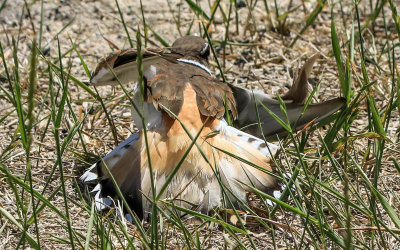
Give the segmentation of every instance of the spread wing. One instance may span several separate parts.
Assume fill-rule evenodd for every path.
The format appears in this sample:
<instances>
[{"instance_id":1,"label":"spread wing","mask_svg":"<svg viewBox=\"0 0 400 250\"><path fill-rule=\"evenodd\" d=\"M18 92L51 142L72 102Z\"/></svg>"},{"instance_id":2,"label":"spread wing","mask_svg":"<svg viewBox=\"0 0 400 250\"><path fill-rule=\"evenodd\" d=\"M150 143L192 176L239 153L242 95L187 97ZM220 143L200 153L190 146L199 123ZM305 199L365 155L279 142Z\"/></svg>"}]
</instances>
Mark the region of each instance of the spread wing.
<instances>
[{"instance_id":1,"label":"spread wing","mask_svg":"<svg viewBox=\"0 0 400 250\"><path fill-rule=\"evenodd\" d=\"M235 107L235 101L232 91L229 86L222 82L218 81L202 69L192 65L183 63L176 61L183 56L176 53L167 53L163 50L154 50L146 49L143 53L142 65L145 79L146 89L145 98L147 102L152 102L157 109L167 109L175 114L179 113L183 100L183 91L188 82L192 85L196 92L196 96L198 107L203 115L220 118L224 115L226 105L235 118L237 114ZM136 81L138 77L137 60L137 51L133 49L128 49L120 51L111 53L101 59L92 75L90 82L95 86L108 85L118 85L118 80L123 84Z\"/></svg>"},{"instance_id":2,"label":"spread wing","mask_svg":"<svg viewBox=\"0 0 400 250\"><path fill-rule=\"evenodd\" d=\"M95 69L90 80L90 83L95 86L110 85L118 85L118 79L123 84L136 81L138 77L138 73L136 61L138 55L136 49L127 49L119 51L113 52L100 59L100 60ZM143 72L148 71L151 65L160 62L168 61L176 64L176 60L182 57L182 55L175 53L167 53L163 50L147 49L143 50L142 60Z\"/></svg>"},{"instance_id":3,"label":"spread wing","mask_svg":"<svg viewBox=\"0 0 400 250\"><path fill-rule=\"evenodd\" d=\"M279 101L266 94L261 91L253 91L236 86L230 84L237 106L239 116L236 122L239 127L246 127L245 131L253 135L261 138L262 136L258 123L260 121L263 133L266 138L270 138L277 134L282 136L288 133L269 113L260 103L261 103L281 119L286 122L285 116L280 107ZM336 98L323 102L309 105L303 114L304 105L310 93L308 79L315 61L320 57L317 54L307 60L300 71L291 88L282 98L285 101L286 111L291 125L299 130L313 120L317 122L329 116L341 108L346 102L345 98ZM257 110L259 114L259 120L257 116Z\"/></svg>"},{"instance_id":4,"label":"spread wing","mask_svg":"<svg viewBox=\"0 0 400 250\"><path fill-rule=\"evenodd\" d=\"M262 138L261 130L259 129L258 120L261 124L263 133L266 138L269 138L275 135L286 135L287 131L278 123L260 103L261 103L281 119L281 120L286 121L285 116L280 107L279 101L274 99L260 91L251 92L250 90L231 85L237 104L239 116L236 122L239 127L246 127L244 131L255 136ZM290 101L285 101L286 111L291 125L298 129L300 129L313 120L317 122L329 116L338 110L344 105L346 100L343 98L336 98L321 103L313 104L309 104L303 115L304 105ZM259 115L259 121L258 119L255 107L257 107Z\"/></svg>"}]
</instances>

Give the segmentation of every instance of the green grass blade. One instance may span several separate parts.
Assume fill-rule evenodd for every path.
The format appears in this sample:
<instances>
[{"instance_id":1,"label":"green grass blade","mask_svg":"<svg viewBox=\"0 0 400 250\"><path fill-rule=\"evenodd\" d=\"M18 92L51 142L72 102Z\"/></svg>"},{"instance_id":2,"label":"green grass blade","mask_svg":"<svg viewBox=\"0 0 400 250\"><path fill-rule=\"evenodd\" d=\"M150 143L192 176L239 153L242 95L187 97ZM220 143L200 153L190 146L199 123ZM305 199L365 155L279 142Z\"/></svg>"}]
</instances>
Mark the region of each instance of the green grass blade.
<instances>
[{"instance_id":1,"label":"green grass blade","mask_svg":"<svg viewBox=\"0 0 400 250\"><path fill-rule=\"evenodd\" d=\"M341 54L339 40L336 31L335 23L334 22L333 13L331 13L332 18L331 21L331 27L332 45L333 53L335 57L339 76L340 83L343 94L348 102L350 97L349 87L346 83L345 75L344 70L344 66L341 58Z\"/></svg>"},{"instance_id":2,"label":"green grass blade","mask_svg":"<svg viewBox=\"0 0 400 250\"><path fill-rule=\"evenodd\" d=\"M85 244L84 247L85 250L89 249L89 246L92 233L92 229L94 220L94 213L95 215L94 206L94 201L91 206L90 216L89 223L87 231Z\"/></svg>"},{"instance_id":3,"label":"green grass blade","mask_svg":"<svg viewBox=\"0 0 400 250\"><path fill-rule=\"evenodd\" d=\"M197 14L199 14L208 21L210 20L210 18L201 7L191 0L185 0L185 1L193 11Z\"/></svg>"},{"instance_id":4,"label":"green grass blade","mask_svg":"<svg viewBox=\"0 0 400 250\"><path fill-rule=\"evenodd\" d=\"M374 186L370 181L368 177L359 165L354 159L350 158L353 162L362 178L374 195L380 202L384 209L392 220L392 221L398 229L399 227L400 229L400 220L396 212L386 199Z\"/></svg>"},{"instance_id":5,"label":"green grass blade","mask_svg":"<svg viewBox=\"0 0 400 250\"><path fill-rule=\"evenodd\" d=\"M14 175L9 172L9 170L2 165L0 165L0 171L1 171L9 178L14 182L20 186L25 190L29 192L32 192L34 196L35 196L41 201L51 210L54 212L63 219L66 220L66 219L65 215L60 212L52 203L38 192L34 190L31 190L31 189L28 184L27 184L23 181Z\"/></svg>"},{"instance_id":6,"label":"green grass blade","mask_svg":"<svg viewBox=\"0 0 400 250\"><path fill-rule=\"evenodd\" d=\"M311 13L306 20L306 24L305 25L296 36L289 46L290 47L292 48L296 43L297 41L301 36L314 22L323 9L327 1L325 0L320 0L316 1L318 2L314 9ZM278 16L279 18L279 15Z\"/></svg>"},{"instance_id":7,"label":"green grass blade","mask_svg":"<svg viewBox=\"0 0 400 250\"><path fill-rule=\"evenodd\" d=\"M133 43L130 37L129 32L127 28L127 26L124 19L123 14L121 10L119 5L118 0L115 0L116 5L121 19L122 25L123 23L124 30L127 36L128 40L129 43L131 48L134 48Z\"/></svg>"},{"instance_id":8,"label":"green grass blade","mask_svg":"<svg viewBox=\"0 0 400 250\"><path fill-rule=\"evenodd\" d=\"M8 220L22 231L24 231L26 237L29 243L32 248L36 249L40 248L39 245L29 233L25 231L22 225L7 211L1 206L0 207L0 214L1 214L7 218Z\"/></svg>"}]
</instances>

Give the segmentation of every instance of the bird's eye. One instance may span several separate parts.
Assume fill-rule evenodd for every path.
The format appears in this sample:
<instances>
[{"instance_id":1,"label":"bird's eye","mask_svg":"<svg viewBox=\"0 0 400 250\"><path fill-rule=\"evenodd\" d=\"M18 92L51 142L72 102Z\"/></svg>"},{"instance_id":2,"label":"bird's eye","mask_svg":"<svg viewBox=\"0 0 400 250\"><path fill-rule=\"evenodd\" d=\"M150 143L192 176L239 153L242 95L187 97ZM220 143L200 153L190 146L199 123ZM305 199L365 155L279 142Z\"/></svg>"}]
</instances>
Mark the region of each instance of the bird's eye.
<instances>
[{"instance_id":1,"label":"bird's eye","mask_svg":"<svg viewBox=\"0 0 400 250\"><path fill-rule=\"evenodd\" d=\"M209 54L209 50L210 52L209 48L209 44L207 43L206 42L203 48L200 53L200 55L204 56L208 56Z\"/></svg>"}]
</instances>

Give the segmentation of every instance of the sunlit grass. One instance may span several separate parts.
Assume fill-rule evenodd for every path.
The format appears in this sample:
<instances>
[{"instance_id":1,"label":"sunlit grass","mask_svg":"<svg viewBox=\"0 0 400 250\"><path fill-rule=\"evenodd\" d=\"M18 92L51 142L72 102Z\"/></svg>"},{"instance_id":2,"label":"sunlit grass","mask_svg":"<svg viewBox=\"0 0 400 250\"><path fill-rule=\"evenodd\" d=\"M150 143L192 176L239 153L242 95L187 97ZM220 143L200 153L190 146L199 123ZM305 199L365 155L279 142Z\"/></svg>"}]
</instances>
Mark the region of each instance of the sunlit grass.
<instances>
[{"instance_id":1,"label":"sunlit grass","mask_svg":"<svg viewBox=\"0 0 400 250\"><path fill-rule=\"evenodd\" d=\"M83 199L88 191L79 188L70 166L63 163L67 157L75 157L77 165L89 165L85 158L89 153L97 150L86 144L91 131L85 126L89 113L79 116L72 104L77 101L70 92L72 84L88 96L88 100L97 107L95 115L104 113L107 124L103 129L109 130L115 145L121 141L110 107L126 98L133 106L129 87L119 86L123 93L120 99L101 96L98 90L88 86L71 72L71 58L79 58L82 72L90 79L90 72L78 43L63 33L74 21L69 19L51 40L59 43L52 58L45 56L44 51L52 42L43 40L43 24L29 19L32 27L39 27L37 33L30 34L27 70L21 67L19 36L11 36L11 43L0 42L1 76L0 97L13 108L0 113L0 124L5 127L11 118L18 120L18 126L7 129L10 140L2 142L0 157L1 184L14 201L13 206L0 204L0 238L6 239L6 231L13 229L11 248L48 248L43 243L72 248L162 248L171 248L171 243L188 248L205 248L216 232L221 233L219 247L258 248L263 246L297 248L396 248L393 242L400 242L399 195L398 190L392 190L394 184L381 181L389 170L400 173L399 161L400 151L399 142L400 130L393 127L399 124L400 94L400 76L398 72L400 23L395 1L389 0L370 5L369 14L360 11L359 2L340 2L334 5L325 1L311 1L311 5L296 1L290 6L280 6L278 1L261 3L268 22L272 22L272 29L264 31L279 36L287 45L286 49L297 50L304 34L313 30L320 16L329 17L330 40L328 59L335 64L331 69L336 75L336 85L340 87L340 95L346 98L347 104L324 129L323 133L315 125L298 134L284 120L278 121L291 133L279 142L283 147L273 160L281 171L278 178L297 189L287 188L283 197L279 200L250 186L254 193L249 204L241 204L249 215L231 208L233 194L221 181L212 159L204 159L209 163L221 185L225 206L205 215L179 206L160 197L192 147L197 147L205 158L196 140L200 134L190 134L184 123L177 118L193 142L176 166L164 186L159 191L153 186L151 201L154 205L150 223L140 221L128 207L119 189L120 202L134 218L133 226L120 217L116 209L100 213L95 211L93 202ZM211 49L217 66L215 70L225 82L229 73L226 54L235 46L263 49L252 36L247 43L233 39L239 27L254 35L263 24L258 21L256 15L260 9L254 1L244 1L246 6L240 11L237 1L210 1L208 5L189 0L183 1L192 14L193 20L185 25L181 5L175 12L172 27L184 35L196 29L203 37L222 49ZM137 9L136 17L142 22L131 28L124 18L124 11L115 0L115 7L121 22L121 33L125 33L127 44L140 50L153 38L163 46L169 46L168 39L162 37L146 19L146 11ZM40 152L50 151L55 152L46 176L38 176ZM42 234L43 226L53 217L62 222L61 230ZM377 50L369 50L369 41L372 37L385 45ZM23 156L24 171L13 166L13 159ZM379 22L384 34L379 36L368 30ZM183 213L202 220L200 224L193 223L180 216ZM385 79L384 103L378 91L382 87L378 75ZM297 18L304 20L299 27L292 25L290 20ZM70 42L69 48L59 46L60 38ZM224 33L217 37L214 31L219 24ZM29 14L30 4L25 4L20 9ZM68 134L62 138L62 128L68 124ZM42 21L45 2L40 0L41 17ZM365 119L364 127L359 127L357 119ZM286 181L282 173L291 173L291 179ZM240 27L240 19L246 19L246 27ZM277 204L272 208L267 205L269 199ZM235 217L243 218L232 224L230 218ZM40 124L44 124L38 135L35 130ZM342 5L350 6L351 12L345 11ZM288 30L296 35L290 38L286 34ZM264 244L256 234L263 234ZM0 7L1 12L7 1L3 1ZM38 88L39 80L46 88ZM140 69L141 61L140 55L137 61ZM171 13L174 5L169 3ZM258 169L256 164L248 163Z\"/></svg>"}]
</instances>

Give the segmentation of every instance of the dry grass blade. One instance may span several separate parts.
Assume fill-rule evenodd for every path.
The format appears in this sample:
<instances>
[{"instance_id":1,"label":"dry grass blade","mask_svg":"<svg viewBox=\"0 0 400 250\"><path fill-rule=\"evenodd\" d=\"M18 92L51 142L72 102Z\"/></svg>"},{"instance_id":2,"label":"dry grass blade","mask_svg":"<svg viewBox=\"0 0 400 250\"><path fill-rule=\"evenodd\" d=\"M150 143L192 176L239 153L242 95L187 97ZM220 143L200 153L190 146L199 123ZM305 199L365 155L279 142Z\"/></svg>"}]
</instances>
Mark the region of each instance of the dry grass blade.
<instances>
[{"instance_id":1,"label":"dry grass blade","mask_svg":"<svg viewBox=\"0 0 400 250\"><path fill-rule=\"evenodd\" d=\"M399 69L400 39L400 22L398 0L366 1L285 0L277 1L232 0L228 1L163 0L135 1L52 1L0 0L0 189L0 248L154 249L253 248L323 249L350 248L398 249L400 240L400 190L398 184L400 180L400 76ZM131 84L94 89L86 84L98 60L113 49L136 48L140 51L145 46L167 47L185 33L201 35L212 45L211 72L227 83L277 96L285 96L302 60L316 53L321 54L310 75L304 74L313 90L308 98L301 98L306 107L316 102L343 96L346 100L346 106L317 126L310 122L298 132L286 121L288 101L280 100L282 116L274 116L289 135L278 142L283 148L271 159L278 171L273 174L287 186L280 200L249 185L248 190L254 192L238 202L243 211L231 208L236 197L231 186L224 185L217 166L201 152L201 156L213 170L220 186L223 206L206 215L177 205L179 195L168 200L160 198L190 150L201 150L199 132L188 131L183 120L176 118L192 141L165 184L156 189L157 183L152 183L154 197L148 198L154 203L151 221L140 221L130 209L124 197L114 201L132 216L132 224L121 218L126 215L114 209L99 213L84 189L75 180L89 164L110 152L114 146L134 132L130 111L133 102ZM229 152L222 152L257 169L258 165L241 159ZM140 82L143 89L145 80L139 68ZM230 223L229 216L238 217L235 225ZM227 122L235 124L231 115L227 113ZM186 218L198 218L198 224ZM142 114L144 126L148 117ZM190 190L189 183L181 193ZM140 69L142 57L137 60ZM297 95L292 87L291 96ZM268 206L274 200L275 206Z\"/></svg>"}]
</instances>

